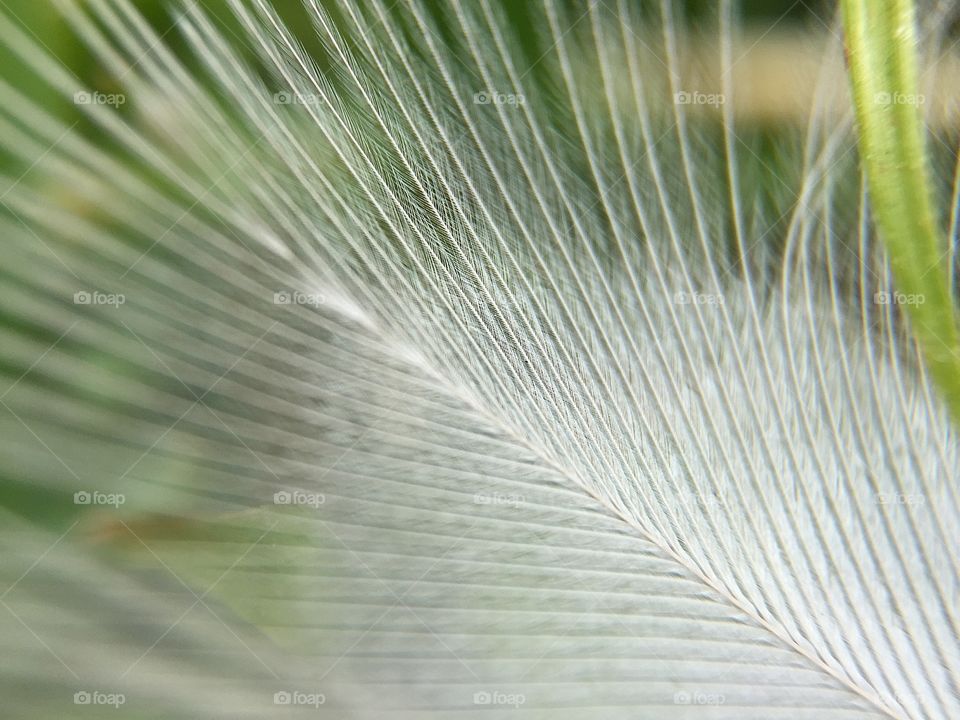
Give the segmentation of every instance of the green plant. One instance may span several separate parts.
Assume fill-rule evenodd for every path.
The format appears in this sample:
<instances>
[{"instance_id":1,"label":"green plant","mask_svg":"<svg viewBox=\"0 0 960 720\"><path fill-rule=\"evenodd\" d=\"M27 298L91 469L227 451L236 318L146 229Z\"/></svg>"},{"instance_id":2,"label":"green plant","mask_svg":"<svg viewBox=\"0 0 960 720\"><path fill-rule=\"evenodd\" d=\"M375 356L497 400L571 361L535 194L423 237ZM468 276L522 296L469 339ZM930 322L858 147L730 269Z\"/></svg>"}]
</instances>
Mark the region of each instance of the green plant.
<instances>
[{"instance_id":1,"label":"green plant","mask_svg":"<svg viewBox=\"0 0 960 720\"><path fill-rule=\"evenodd\" d=\"M869 181L873 211L898 284L904 292L926 300L908 305L912 327L931 372L956 420L960 423L960 347L955 300L951 290L948 246L938 222L926 154L926 133L919 103L911 100L921 97L918 75L915 3L911 0L876 2L869 0L842 0L847 54L857 117L861 152Z\"/></svg>"}]
</instances>

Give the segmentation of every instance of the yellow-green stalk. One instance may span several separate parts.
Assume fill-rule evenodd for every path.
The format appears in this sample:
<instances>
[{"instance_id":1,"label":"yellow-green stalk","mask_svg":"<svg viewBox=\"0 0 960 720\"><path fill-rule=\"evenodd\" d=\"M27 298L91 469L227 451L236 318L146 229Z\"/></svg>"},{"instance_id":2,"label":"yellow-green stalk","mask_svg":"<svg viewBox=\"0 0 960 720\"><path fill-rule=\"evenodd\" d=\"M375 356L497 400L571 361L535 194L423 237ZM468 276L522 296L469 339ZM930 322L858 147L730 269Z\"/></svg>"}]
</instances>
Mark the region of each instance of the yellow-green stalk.
<instances>
[{"instance_id":1,"label":"yellow-green stalk","mask_svg":"<svg viewBox=\"0 0 960 720\"><path fill-rule=\"evenodd\" d=\"M916 20L913 0L842 0L847 56L857 120L860 148L869 186L874 216L889 256L895 280L901 292L922 297L924 301L907 305L912 327L934 382L938 385L956 423L960 424L960 347L954 303L950 288L947 240L938 223L927 162L918 75Z\"/></svg>"}]
</instances>

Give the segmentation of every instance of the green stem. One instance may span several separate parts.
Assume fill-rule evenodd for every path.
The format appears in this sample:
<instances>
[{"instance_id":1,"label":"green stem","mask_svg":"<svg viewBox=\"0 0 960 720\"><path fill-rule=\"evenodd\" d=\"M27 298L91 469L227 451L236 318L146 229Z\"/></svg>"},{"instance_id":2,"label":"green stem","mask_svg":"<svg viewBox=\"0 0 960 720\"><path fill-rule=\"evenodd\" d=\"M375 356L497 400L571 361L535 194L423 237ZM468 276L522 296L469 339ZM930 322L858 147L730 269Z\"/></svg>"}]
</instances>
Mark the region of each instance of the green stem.
<instances>
[{"instance_id":1,"label":"green stem","mask_svg":"<svg viewBox=\"0 0 960 720\"><path fill-rule=\"evenodd\" d=\"M947 242L938 226L926 159L925 132L921 111L924 98L919 93L915 7L913 0L842 0L847 55L859 132L859 143L871 196L874 217L887 250L898 290L917 301L907 304L911 324L933 380L940 389L956 423L960 426L960 348L954 303L950 288Z\"/></svg>"}]
</instances>

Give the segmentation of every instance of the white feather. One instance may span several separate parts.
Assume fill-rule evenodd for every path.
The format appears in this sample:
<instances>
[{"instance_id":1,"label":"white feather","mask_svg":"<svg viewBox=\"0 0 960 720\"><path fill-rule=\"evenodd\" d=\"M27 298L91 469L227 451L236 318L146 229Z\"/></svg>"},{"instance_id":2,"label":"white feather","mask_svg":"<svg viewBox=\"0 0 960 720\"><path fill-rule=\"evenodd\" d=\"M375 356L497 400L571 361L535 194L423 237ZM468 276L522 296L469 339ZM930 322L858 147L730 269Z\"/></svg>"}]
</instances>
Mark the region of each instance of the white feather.
<instances>
[{"instance_id":1,"label":"white feather","mask_svg":"<svg viewBox=\"0 0 960 720\"><path fill-rule=\"evenodd\" d=\"M726 103L712 122L662 100L684 92L680 32L670 2L641 19L627 2L590 2L569 13L550 0L532 11L545 53L530 67L500 6L485 0L430 9L421 3L343 2L336 19L315 0L305 6L326 54L324 67L264 0L230 0L243 34L231 37L193 4L177 22L205 70L196 78L125 0L98 0L63 10L144 116L86 106L102 136L86 139L2 84L4 148L37 166L3 193L9 253L1 359L8 375L0 449L17 483L67 505L77 489L124 493L123 527L137 538L125 560L90 548L80 524L64 533L11 521L1 568L9 593L1 679L17 712L73 713L71 694L92 687L125 692L130 717L281 716L273 692L322 693L328 717L483 717L948 718L959 716L957 438L896 316L872 294L890 289L851 154L850 118L828 125L814 107L787 179L765 168L787 198L771 209L750 194L742 169L758 161ZM0 35L53 90L72 95L75 80L8 20L0 18ZM733 96L735 21L727 2L717 9L722 95ZM138 512L195 518L181 539L137 533ZM74 304L75 291L123 294L118 307ZM513 96L515 102L475 104L477 91ZM850 183L859 188L856 214L840 206ZM37 573L29 564L52 543L51 562ZM118 604L131 612L127 635L118 630ZM778 268L765 244L779 232ZM210 657L189 651L202 636ZM280 91L305 101L278 105Z\"/></svg>"}]
</instances>

